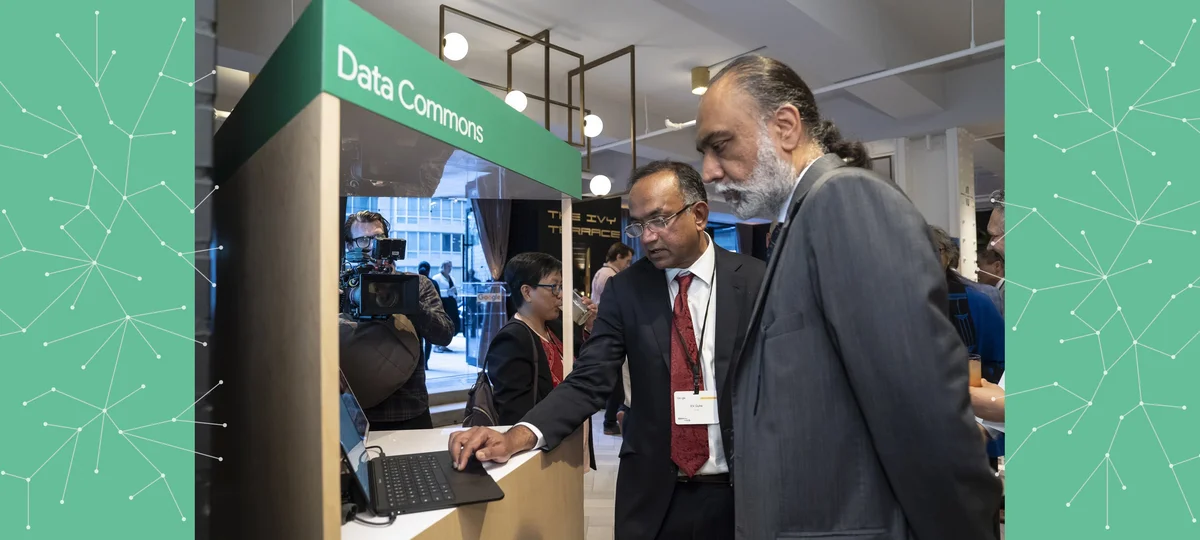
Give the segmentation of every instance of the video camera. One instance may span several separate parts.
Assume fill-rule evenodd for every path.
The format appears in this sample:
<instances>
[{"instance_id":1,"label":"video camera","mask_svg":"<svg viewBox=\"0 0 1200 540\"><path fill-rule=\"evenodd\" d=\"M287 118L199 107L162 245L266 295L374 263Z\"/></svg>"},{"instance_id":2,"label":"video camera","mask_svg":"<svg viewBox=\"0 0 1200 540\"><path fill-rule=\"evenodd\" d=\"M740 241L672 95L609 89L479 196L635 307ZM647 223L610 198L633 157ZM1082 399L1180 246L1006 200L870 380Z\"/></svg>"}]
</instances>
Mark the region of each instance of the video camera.
<instances>
[{"instance_id":1,"label":"video camera","mask_svg":"<svg viewBox=\"0 0 1200 540\"><path fill-rule=\"evenodd\" d=\"M369 251L353 250L346 254L345 264L339 278L339 289L343 291L341 302L341 312L357 320L385 319L396 314L411 315L420 311L419 298L419 275L395 273L389 262L405 257L406 241L402 239L376 239Z\"/></svg>"}]
</instances>

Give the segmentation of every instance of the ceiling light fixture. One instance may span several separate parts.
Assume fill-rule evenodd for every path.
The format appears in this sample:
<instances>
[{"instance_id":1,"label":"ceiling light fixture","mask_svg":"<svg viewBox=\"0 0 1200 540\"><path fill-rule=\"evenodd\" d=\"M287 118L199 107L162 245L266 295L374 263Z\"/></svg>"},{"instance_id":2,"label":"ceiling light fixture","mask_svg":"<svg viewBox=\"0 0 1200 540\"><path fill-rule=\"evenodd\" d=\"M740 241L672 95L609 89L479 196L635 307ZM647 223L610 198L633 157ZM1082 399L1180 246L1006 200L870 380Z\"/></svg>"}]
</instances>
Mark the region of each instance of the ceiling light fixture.
<instances>
[{"instance_id":1,"label":"ceiling light fixture","mask_svg":"<svg viewBox=\"0 0 1200 540\"><path fill-rule=\"evenodd\" d=\"M696 95L702 95L706 93L710 79L710 75L708 67L694 67L691 71L692 93Z\"/></svg>"},{"instance_id":2,"label":"ceiling light fixture","mask_svg":"<svg viewBox=\"0 0 1200 540\"><path fill-rule=\"evenodd\" d=\"M504 99L504 102L519 112L522 112L526 109L528 102L527 96L522 92L518 90L512 90L507 93Z\"/></svg>"},{"instance_id":3,"label":"ceiling light fixture","mask_svg":"<svg viewBox=\"0 0 1200 540\"><path fill-rule=\"evenodd\" d=\"M603 130L603 122L600 117L594 114L590 114L584 117L584 135L590 138L593 138L601 134Z\"/></svg>"},{"instance_id":4,"label":"ceiling light fixture","mask_svg":"<svg viewBox=\"0 0 1200 540\"><path fill-rule=\"evenodd\" d=\"M446 34L443 39L443 51L446 58L453 61L458 61L463 59L467 55L469 47L466 38L458 33L452 32Z\"/></svg>"},{"instance_id":5,"label":"ceiling light fixture","mask_svg":"<svg viewBox=\"0 0 1200 540\"><path fill-rule=\"evenodd\" d=\"M597 196L605 196L611 191L611 181L606 175L595 175L590 181L589 188L592 193Z\"/></svg>"}]
</instances>

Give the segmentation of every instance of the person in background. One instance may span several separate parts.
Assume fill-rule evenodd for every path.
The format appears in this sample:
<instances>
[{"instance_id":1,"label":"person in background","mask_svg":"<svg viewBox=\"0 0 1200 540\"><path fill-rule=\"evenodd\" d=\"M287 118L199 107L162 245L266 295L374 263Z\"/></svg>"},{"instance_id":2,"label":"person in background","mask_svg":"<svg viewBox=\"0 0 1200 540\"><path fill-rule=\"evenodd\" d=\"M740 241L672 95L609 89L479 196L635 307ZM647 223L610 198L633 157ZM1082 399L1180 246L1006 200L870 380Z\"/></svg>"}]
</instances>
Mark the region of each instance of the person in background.
<instances>
[{"instance_id":1,"label":"person in background","mask_svg":"<svg viewBox=\"0 0 1200 540\"><path fill-rule=\"evenodd\" d=\"M458 293L456 284L452 276L453 266L451 261L447 260L442 263L441 272L431 278L439 285L439 292L444 310L451 320L453 325L453 332L452 337L461 331L461 323L458 308ZM438 353L450 353L454 352L446 346L440 345L436 348Z\"/></svg>"},{"instance_id":2,"label":"person in background","mask_svg":"<svg viewBox=\"0 0 1200 540\"><path fill-rule=\"evenodd\" d=\"M931 226L930 233L934 246L946 270L946 277L949 294L949 314L968 352L980 356L982 367L982 383L993 387L1001 383L1004 374L1005 330L1004 319L993 301L970 284L959 274L950 269L950 260L958 256L958 252L947 232L939 227ZM988 456L994 463L1003 453L1003 428L998 432L988 431ZM977 388L971 388L973 405ZM977 410L976 418L982 418ZM984 284L978 287L991 287ZM995 394L987 393L988 398Z\"/></svg>"},{"instance_id":3,"label":"person in background","mask_svg":"<svg viewBox=\"0 0 1200 540\"><path fill-rule=\"evenodd\" d=\"M1004 432L1004 376L995 386L985 382L983 388L971 388L971 399L978 416L983 420L981 423L993 437L998 434L1002 439ZM988 245L1003 261L1005 257L1005 190L1001 189L992 193L991 200L993 207L987 227L987 232L992 238ZM1002 279L997 286L1001 299L1001 314L1003 311L1006 279ZM1003 475L1002 456L997 467ZM1002 506L1000 518L1003 522L1004 511Z\"/></svg>"},{"instance_id":4,"label":"person in background","mask_svg":"<svg viewBox=\"0 0 1200 540\"><path fill-rule=\"evenodd\" d=\"M429 363L433 345L428 339L421 337L422 346L425 370L429 371ZM418 265L418 274L428 278L431 271L431 265L426 261L421 261ZM438 292L440 302L440 287L437 283L431 279L430 282Z\"/></svg>"},{"instance_id":5,"label":"person in background","mask_svg":"<svg viewBox=\"0 0 1200 540\"><path fill-rule=\"evenodd\" d=\"M772 237L771 258L751 320L749 337L732 371L736 539L804 537L946 540L995 539L994 518L999 505L1000 483L989 468L969 402L967 352L947 316L946 276L932 251L925 218L895 183L870 170L870 157L861 143L844 140L836 126L821 117L814 94L798 74L780 61L756 55L735 58L712 79L699 107L695 134L706 183L714 184L741 219L758 218L781 222Z\"/></svg>"},{"instance_id":6,"label":"person in background","mask_svg":"<svg viewBox=\"0 0 1200 540\"><path fill-rule=\"evenodd\" d=\"M548 323L561 317L564 292L562 288L562 264L557 258L544 253L523 253L515 256L505 264L504 277L516 315L514 319L522 324L508 324L497 333L490 344L485 361L488 376L493 385L494 401L498 414L497 425L513 425L519 422L535 405L546 397L564 379L563 342ZM590 331L594 322L595 307L587 299L592 313L584 326L585 331ZM575 340L577 350L582 340ZM531 351L536 352L536 357L531 357Z\"/></svg>"},{"instance_id":7,"label":"person in background","mask_svg":"<svg viewBox=\"0 0 1200 540\"><path fill-rule=\"evenodd\" d=\"M412 315L394 315L384 320L353 320L344 314L339 317L340 366L349 385L358 398L374 431L433 428L420 341L423 337L436 345L449 343L453 335L453 326L442 305L433 281L416 274L419 284L421 311ZM345 264L356 264L372 249L378 239L388 238L389 223L377 212L361 211L348 216L343 228L345 247Z\"/></svg>"},{"instance_id":8,"label":"person in background","mask_svg":"<svg viewBox=\"0 0 1200 540\"><path fill-rule=\"evenodd\" d=\"M1003 286L1005 271L1004 259L999 253L992 249L984 248L977 252L978 263L977 278L977 282L999 288Z\"/></svg>"},{"instance_id":9,"label":"person in background","mask_svg":"<svg viewBox=\"0 0 1200 540\"><path fill-rule=\"evenodd\" d=\"M1002 312L1002 307L1003 301L997 288L968 278L959 271L961 260L961 252L957 243L951 241L947 248L946 255L949 259L949 266L947 272L957 279L957 281L985 296ZM946 231L939 229L948 238L950 237Z\"/></svg>"},{"instance_id":10,"label":"person in background","mask_svg":"<svg viewBox=\"0 0 1200 540\"><path fill-rule=\"evenodd\" d=\"M1003 292L1005 283L1005 263L1003 257L993 249L985 248L978 251L977 256L977 281L984 285L994 288L996 292L994 299L1002 315L1004 314Z\"/></svg>"},{"instance_id":11,"label":"person in background","mask_svg":"<svg viewBox=\"0 0 1200 540\"><path fill-rule=\"evenodd\" d=\"M733 490L729 469L735 455L732 440L735 430L730 418L732 396L723 392L723 383L734 375L733 357L745 338L751 310L765 266L761 260L720 249L706 233L709 209L706 192L697 171L685 163L662 161L643 166L632 173L627 236L641 241L647 255L607 281L594 331L565 380L506 434L484 427L453 433L448 446L457 467L463 468L471 455L482 461L506 461L512 454L536 448L553 449L604 406L627 358L636 405L625 414L614 512L616 540L728 540L735 535ZM816 486L823 494L833 487ZM677 399L689 404L678 408Z\"/></svg>"},{"instance_id":12,"label":"person in background","mask_svg":"<svg viewBox=\"0 0 1200 540\"><path fill-rule=\"evenodd\" d=\"M998 308L999 298L995 288L968 280L953 268L960 255L958 247L944 229L930 225L929 232L935 250L943 266L947 285L951 320L969 353L979 355L982 363L982 378L996 384L1004 373L1004 320Z\"/></svg>"},{"instance_id":13,"label":"person in background","mask_svg":"<svg viewBox=\"0 0 1200 540\"><path fill-rule=\"evenodd\" d=\"M464 297L464 312L466 319L463 325L465 337L474 338L478 336L482 319L478 312L479 311L477 297L473 286ZM475 269L469 269L464 279L469 286L480 284Z\"/></svg>"},{"instance_id":14,"label":"person in background","mask_svg":"<svg viewBox=\"0 0 1200 540\"><path fill-rule=\"evenodd\" d=\"M606 262L602 268L596 272L592 282L591 297L598 305L607 281L632 263L634 253L632 248L621 242L616 242L610 247L606 255ZM619 417L623 417L623 410L625 403L624 381L616 385L608 401L603 427L605 435L620 435ZM624 380L625 368L623 368L622 380Z\"/></svg>"},{"instance_id":15,"label":"person in background","mask_svg":"<svg viewBox=\"0 0 1200 540\"><path fill-rule=\"evenodd\" d=\"M993 238L989 243L990 249L994 250L1003 261L1005 257L1005 189L1000 189L992 194L991 199L993 203L993 207L987 227L987 232ZM1001 304L1003 304L1005 289L1005 280L1001 280L997 287L999 290L1001 298Z\"/></svg>"}]
</instances>

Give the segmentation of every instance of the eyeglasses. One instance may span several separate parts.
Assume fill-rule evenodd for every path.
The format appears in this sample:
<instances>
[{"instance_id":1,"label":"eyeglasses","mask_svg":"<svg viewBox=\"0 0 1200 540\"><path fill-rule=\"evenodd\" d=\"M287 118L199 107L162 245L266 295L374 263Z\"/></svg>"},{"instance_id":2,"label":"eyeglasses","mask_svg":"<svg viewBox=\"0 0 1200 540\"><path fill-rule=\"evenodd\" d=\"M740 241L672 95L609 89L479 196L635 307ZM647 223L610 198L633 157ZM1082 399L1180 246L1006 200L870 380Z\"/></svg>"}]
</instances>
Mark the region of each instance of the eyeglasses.
<instances>
[{"instance_id":1,"label":"eyeglasses","mask_svg":"<svg viewBox=\"0 0 1200 540\"><path fill-rule=\"evenodd\" d=\"M534 285L537 286L535 287L548 289L553 295L557 296L561 294L563 290L562 285L557 283L553 284L539 284Z\"/></svg>"},{"instance_id":2,"label":"eyeglasses","mask_svg":"<svg viewBox=\"0 0 1200 540\"><path fill-rule=\"evenodd\" d=\"M386 235L379 235L375 236L364 236L355 238L350 240L350 243L360 248L365 249L371 247L372 243L377 240L386 239Z\"/></svg>"},{"instance_id":3,"label":"eyeglasses","mask_svg":"<svg viewBox=\"0 0 1200 540\"><path fill-rule=\"evenodd\" d=\"M678 216L693 207L695 203L691 203L683 207L680 211L665 217L658 217L647 220L643 222L633 222L625 228L625 234L630 238L640 238L646 230L659 234L665 231L671 221Z\"/></svg>"}]
</instances>

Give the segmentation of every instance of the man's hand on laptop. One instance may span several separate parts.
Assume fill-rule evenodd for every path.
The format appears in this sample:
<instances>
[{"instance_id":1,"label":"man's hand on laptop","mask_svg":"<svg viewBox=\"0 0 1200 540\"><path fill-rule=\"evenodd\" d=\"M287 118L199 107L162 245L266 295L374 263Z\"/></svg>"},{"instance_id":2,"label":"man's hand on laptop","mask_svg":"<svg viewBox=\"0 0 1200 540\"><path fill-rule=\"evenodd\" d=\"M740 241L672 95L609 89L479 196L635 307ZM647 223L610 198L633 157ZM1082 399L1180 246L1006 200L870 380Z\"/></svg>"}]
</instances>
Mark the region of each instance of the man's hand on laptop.
<instances>
[{"instance_id":1,"label":"man's hand on laptop","mask_svg":"<svg viewBox=\"0 0 1200 540\"><path fill-rule=\"evenodd\" d=\"M504 433L485 427L475 427L468 430L453 433L449 440L449 451L456 470L464 470L471 456L481 461L505 462L514 454L532 449L538 440L533 432L524 426L516 426Z\"/></svg>"}]
</instances>

